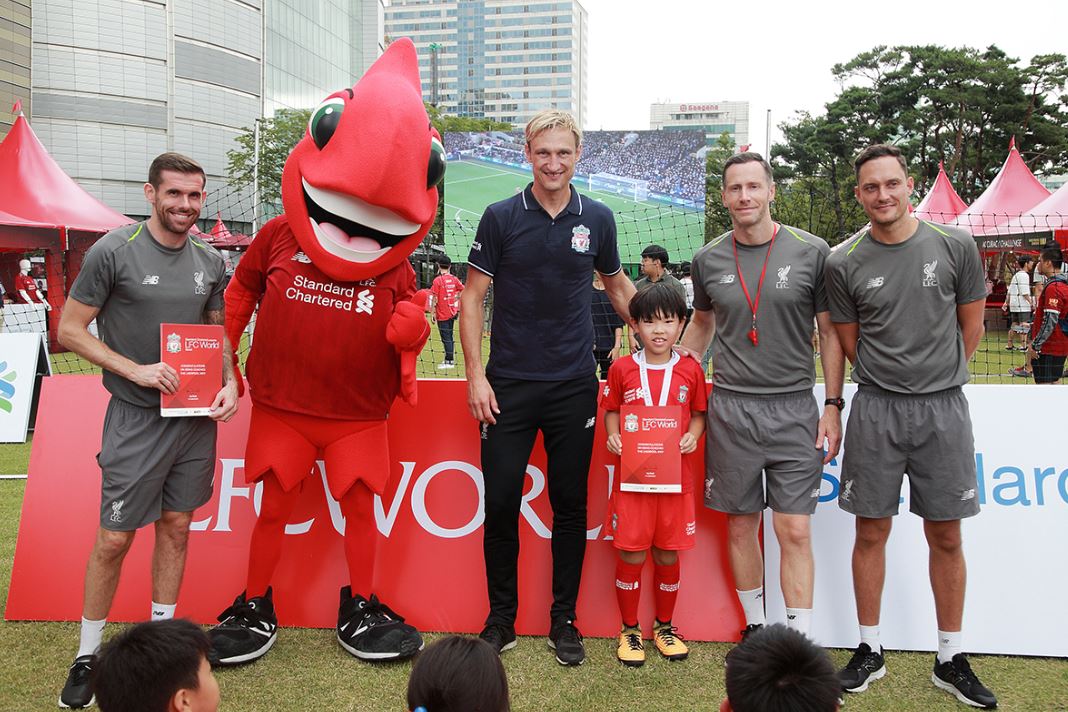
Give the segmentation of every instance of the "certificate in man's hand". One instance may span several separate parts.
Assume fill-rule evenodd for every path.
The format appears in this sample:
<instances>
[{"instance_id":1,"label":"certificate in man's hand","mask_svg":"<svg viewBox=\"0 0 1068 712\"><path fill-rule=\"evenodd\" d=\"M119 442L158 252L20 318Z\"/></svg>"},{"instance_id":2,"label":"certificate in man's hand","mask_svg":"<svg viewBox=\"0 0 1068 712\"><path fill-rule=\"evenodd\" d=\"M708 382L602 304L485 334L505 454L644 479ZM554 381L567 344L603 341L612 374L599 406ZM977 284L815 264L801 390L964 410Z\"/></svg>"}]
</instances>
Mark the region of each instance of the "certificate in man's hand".
<instances>
[{"instance_id":1,"label":"certificate in man's hand","mask_svg":"<svg viewBox=\"0 0 1068 712\"><path fill-rule=\"evenodd\" d=\"M620 481L621 491L660 493L682 493L682 456L680 450L680 440L682 432L682 407L677 405L671 406L655 406L638 405L622 407L620 412L622 449Z\"/></svg>"},{"instance_id":2,"label":"certificate in man's hand","mask_svg":"<svg viewBox=\"0 0 1068 712\"><path fill-rule=\"evenodd\" d=\"M222 365L224 330L221 325L185 324L165 324L161 325L161 361L178 371L179 386L175 393L169 395L161 392L161 417L200 416L209 415L211 406L222 385Z\"/></svg>"}]
</instances>

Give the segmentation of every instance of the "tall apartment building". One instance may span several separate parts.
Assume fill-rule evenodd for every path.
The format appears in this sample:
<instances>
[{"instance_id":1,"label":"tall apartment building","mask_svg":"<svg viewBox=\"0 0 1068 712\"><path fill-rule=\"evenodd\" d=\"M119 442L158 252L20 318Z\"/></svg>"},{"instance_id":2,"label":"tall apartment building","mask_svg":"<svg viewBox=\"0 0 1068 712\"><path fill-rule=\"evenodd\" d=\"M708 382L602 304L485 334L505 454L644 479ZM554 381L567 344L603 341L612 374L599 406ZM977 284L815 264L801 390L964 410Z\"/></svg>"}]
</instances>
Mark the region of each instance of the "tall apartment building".
<instances>
[{"instance_id":1,"label":"tall apartment building","mask_svg":"<svg viewBox=\"0 0 1068 712\"><path fill-rule=\"evenodd\" d=\"M736 147L749 144L749 101L722 101L718 102L675 103L655 103L650 105L650 128L656 130L692 130L696 129L704 131L709 145L714 144L724 132L729 133Z\"/></svg>"},{"instance_id":2,"label":"tall apartment building","mask_svg":"<svg viewBox=\"0 0 1068 712\"><path fill-rule=\"evenodd\" d=\"M17 101L21 101L23 112L30 116L30 105L31 15L30 0L0 0L0 140L6 135L16 117L9 110Z\"/></svg>"},{"instance_id":3,"label":"tall apartment building","mask_svg":"<svg viewBox=\"0 0 1068 712\"><path fill-rule=\"evenodd\" d=\"M588 21L586 11L577 0L392 0L385 13L386 40L408 36L415 42L419 56L424 98L448 114L491 119L521 126L538 110L554 107L572 112L583 126L586 118Z\"/></svg>"},{"instance_id":4,"label":"tall apartment building","mask_svg":"<svg viewBox=\"0 0 1068 712\"><path fill-rule=\"evenodd\" d=\"M148 214L142 190L151 158L170 149L198 159L208 174L209 199L227 190L227 156L241 130L281 107L312 108L328 93L352 85L381 50L383 0L67 0L32 0L32 54L33 128L56 160L82 186L115 209L134 217ZM251 197L234 195L221 207L223 219L247 220Z\"/></svg>"}]
</instances>

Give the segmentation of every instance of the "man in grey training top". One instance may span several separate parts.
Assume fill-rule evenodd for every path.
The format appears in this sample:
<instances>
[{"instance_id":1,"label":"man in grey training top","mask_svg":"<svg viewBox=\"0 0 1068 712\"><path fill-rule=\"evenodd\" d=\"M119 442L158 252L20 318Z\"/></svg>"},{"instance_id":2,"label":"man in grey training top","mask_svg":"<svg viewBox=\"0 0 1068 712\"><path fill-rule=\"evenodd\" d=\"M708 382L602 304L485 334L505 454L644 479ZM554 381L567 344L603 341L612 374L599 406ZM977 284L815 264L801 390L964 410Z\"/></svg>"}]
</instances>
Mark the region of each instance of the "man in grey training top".
<instances>
[{"instance_id":1,"label":"man in grey training top","mask_svg":"<svg viewBox=\"0 0 1068 712\"><path fill-rule=\"evenodd\" d=\"M175 153L165 153L154 159L143 191L153 210L147 221L119 228L104 236L90 248L64 308L59 327L59 342L103 370L103 384L112 395L104 421L101 450L97 458L102 472L100 523L86 573L79 649L59 701L60 707L79 708L93 704L89 677L118 582L122 563L138 529L153 523L156 537L152 565L152 621L172 618L185 565L187 539L193 511L211 498L215 461L216 421L228 421L237 410L237 384L232 370L230 344L224 343L224 382L207 417L161 418L160 393L174 393L179 383L177 371L160 361L160 323L223 323L224 260L217 251L187 235L199 216L204 197L205 173L195 161ZM99 327L99 340L87 330L94 317Z\"/></svg>"},{"instance_id":2,"label":"man in grey training top","mask_svg":"<svg viewBox=\"0 0 1068 712\"><path fill-rule=\"evenodd\" d=\"M769 211L775 192L770 165L758 154L749 152L733 155L724 166L722 199L732 218L732 230L712 240L695 254L691 266L694 290L694 315L681 344L695 354L703 354L713 336L713 388L707 413L705 505L728 514L728 555L746 622L743 638L764 626L763 558L758 536L763 509L771 506L773 526L782 552L781 577L789 627L808 633L812 615L814 563L810 540L811 516L817 506L823 465L838 453L844 362L830 318L824 287L824 267L829 248L824 240L798 229L773 222ZM815 370L810 341L815 318L823 341L822 362L827 397L822 416L813 395Z\"/></svg>"},{"instance_id":3,"label":"man in grey training top","mask_svg":"<svg viewBox=\"0 0 1068 712\"><path fill-rule=\"evenodd\" d=\"M972 237L964 230L918 221L908 210L913 184L900 149L879 143L862 151L855 160L856 196L872 225L843 244L827 261L827 283L832 315L843 349L853 365L852 378L860 386L850 408L838 505L857 516L852 566L861 642L840 676L845 691L860 692L886 672L878 628L885 571L885 547L899 503L903 473L909 475L910 511L922 517L930 551L929 568L938 625L938 650L931 681L973 707L996 708L996 696L979 681L962 651L961 633L966 576L959 520L979 513L973 436L968 404L961 387L968 381L967 363L982 339L986 290L982 262Z\"/></svg>"}]
</instances>

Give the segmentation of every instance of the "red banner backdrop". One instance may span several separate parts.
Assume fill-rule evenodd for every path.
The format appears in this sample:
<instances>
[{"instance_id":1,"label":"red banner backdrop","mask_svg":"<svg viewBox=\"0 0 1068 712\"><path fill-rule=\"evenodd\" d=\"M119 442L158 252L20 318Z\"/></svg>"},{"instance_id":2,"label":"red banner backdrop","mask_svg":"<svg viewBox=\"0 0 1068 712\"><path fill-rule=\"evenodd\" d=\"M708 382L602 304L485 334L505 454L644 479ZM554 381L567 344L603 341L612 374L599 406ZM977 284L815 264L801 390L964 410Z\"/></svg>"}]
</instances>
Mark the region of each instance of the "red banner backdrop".
<instances>
[{"instance_id":1,"label":"red banner backdrop","mask_svg":"<svg viewBox=\"0 0 1068 712\"><path fill-rule=\"evenodd\" d=\"M478 428L466 410L466 384L462 381L421 381L418 409L396 404L389 422L393 483L375 508L380 534L376 592L419 629L470 633L480 631L487 611L481 530L482 518ZM107 396L97 376L54 376L44 381L5 618L9 620L79 620L81 611L83 575L99 519L100 474L95 461ZM247 400L234 420L221 427L213 499L196 513L178 614L208 624L243 589L249 537L259 504L260 487L245 485L242 468L249 409ZM348 582L341 542L345 524L337 504L325 492L319 470L305 484L274 581L274 600L283 626L334 627L340 586ZM727 565L724 517L699 505L697 548L682 553L682 584L674 621L688 638L699 640L735 640L744 624ZM590 480L588 547L579 600L579 625L586 635L609 637L618 634L619 621L614 592L615 551L603 528L610 479L616 475L600 423ZM549 539L552 519L545 484L545 455L539 438L530 462L521 516L520 604L516 630L523 635L547 633L551 570ZM140 531L127 558L110 619L135 622L147 618L151 594L149 571L153 535L151 527ZM647 566L642 618L649 625L652 616L651 564Z\"/></svg>"}]
</instances>

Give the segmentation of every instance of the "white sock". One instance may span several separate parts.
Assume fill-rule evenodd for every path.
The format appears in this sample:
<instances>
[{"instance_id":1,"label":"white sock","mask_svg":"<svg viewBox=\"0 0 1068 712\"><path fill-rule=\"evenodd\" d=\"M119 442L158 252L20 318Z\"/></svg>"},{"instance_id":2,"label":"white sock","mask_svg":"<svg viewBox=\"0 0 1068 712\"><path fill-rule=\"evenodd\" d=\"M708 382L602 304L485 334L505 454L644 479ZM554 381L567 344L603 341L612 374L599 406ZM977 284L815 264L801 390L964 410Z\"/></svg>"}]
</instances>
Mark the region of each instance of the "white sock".
<instances>
[{"instance_id":1,"label":"white sock","mask_svg":"<svg viewBox=\"0 0 1068 712\"><path fill-rule=\"evenodd\" d=\"M938 649L937 658L939 663L950 662L955 655L962 652L962 631L949 632L940 630L938 632Z\"/></svg>"},{"instance_id":2,"label":"white sock","mask_svg":"<svg viewBox=\"0 0 1068 712\"><path fill-rule=\"evenodd\" d=\"M736 590L737 595L743 608L745 618L747 625L764 625L766 622L763 597L764 593L763 587L744 591L740 590Z\"/></svg>"},{"instance_id":3,"label":"white sock","mask_svg":"<svg viewBox=\"0 0 1068 712\"><path fill-rule=\"evenodd\" d=\"M867 644L873 652L878 653L881 649L880 630L878 625L872 626L859 625L860 635L862 644Z\"/></svg>"},{"instance_id":4,"label":"white sock","mask_svg":"<svg viewBox=\"0 0 1068 712\"><path fill-rule=\"evenodd\" d=\"M173 618L177 604L163 604L153 601L151 605L151 616L150 620L157 621L169 620Z\"/></svg>"},{"instance_id":5,"label":"white sock","mask_svg":"<svg viewBox=\"0 0 1068 712\"><path fill-rule=\"evenodd\" d=\"M89 620L83 617L81 621L80 642L78 651L76 657L81 657L85 655L95 654L96 650L101 646L106 619L98 620Z\"/></svg>"},{"instance_id":6,"label":"white sock","mask_svg":"<svg viewBox=\"0 0 1068 712\"><path fill-rule=\"evenodd\" d=\"M794 608L786 607L787 626L807 636L810 632L813 608Z\"/></svg>"}]
</instances>

